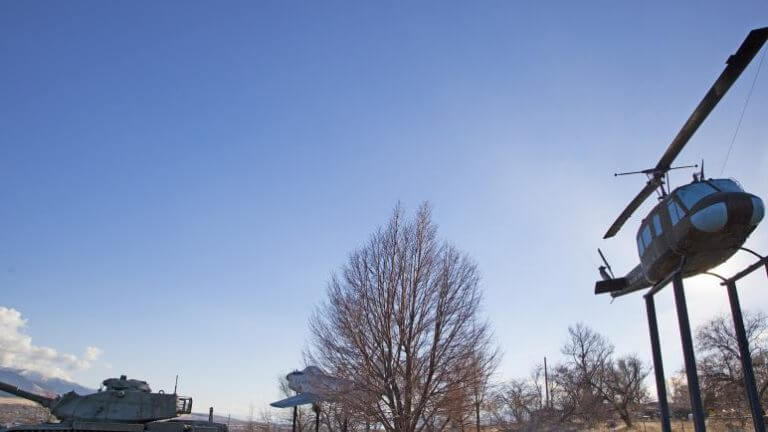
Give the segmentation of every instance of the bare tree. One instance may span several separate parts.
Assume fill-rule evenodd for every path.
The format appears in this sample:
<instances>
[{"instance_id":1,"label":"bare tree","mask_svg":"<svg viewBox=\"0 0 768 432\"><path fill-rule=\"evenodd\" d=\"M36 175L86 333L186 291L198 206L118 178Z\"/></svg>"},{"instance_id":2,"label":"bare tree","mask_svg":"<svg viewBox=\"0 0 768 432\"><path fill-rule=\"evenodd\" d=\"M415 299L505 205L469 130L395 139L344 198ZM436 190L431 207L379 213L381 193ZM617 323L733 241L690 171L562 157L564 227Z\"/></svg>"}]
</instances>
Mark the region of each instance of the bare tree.
<instances>
[{"instance_id":1,"label":"bare tree","mask_svg":"<svg viewBox=\"0 0 768 432\"><path fill-rule=\"evenodd\" d=\"M497 406L497 410L495 413L497 425L503 430L509 430L514 429L511 425L521 425L526 423L533 419L537 411L541 409L542 403L541 393L537 387L527 380L519 380L513 379L502 385L496 394Z\"/></svg>"},{"instance_id":2,"label":"bare tree","mask_svg":"<svg viewBox=\"0 0 768 432\"><path fill-rule=\"evenodd\" d=\"M259 418L261 425L261 430L265 432L270 432L273 430L274 426L273 412L269 409L262 409L259 414Z\"/></svg>"},{"instance_id":3,"label":"bare tree","mask_svg":"<svg viewBox=\"0 0 768 432\"><path fill-rule=\"evenodd\" d=\"M254 407L253 403L249 403L249 411L246 424L246 432L255 432L256 430L256 423L254 419Z\"/></svg>"},{"instance_id":4,"label":"bare tree","mask_svg":"<svg viewBox=\"0 0 768 432\"><path fill-rule=\"evenodd\" d=\"M606 338L583 324L579 323L569 328L569 339L563 347L562 352L567 358L566 362L555 369L554 379L563 419L574 418L588 425L593 425L602 420L606 420L611 413L618 415L628 428L632 428L632 414L635 407L647 399L647 390L643 382L651 370L635 355L629 355L613 360L614 347Z\"/></svg>"},{"instance_id":5,"label":"bare tree","mask_svg":"<svg viewBox=\"0 0 768 432\"><path fill-rule=\"evenodd\" d=\"M742 428L747 420L748 407L745 394L743 371L741 367L741 358L731 317L719 316L708 321L698 328L696 334L697 349L701 352L697 367L705 402L712 409L740 419ZM759 394L764 406L768 399L768 331L768 316L761 312L756 313L744 312L745 328L750 349Z\"/></svg>"},{"instance_id":6,"label":"bare tree","mask_svg":"<svg viewBox=\"0 0 768 432\"><path fill-rule=\"evenodd\" d=\"M351 254L347 263L328 283L327 300L317 309L310 322L312 342L308 357L331 373L354 382L355 390L346 396L345 403L357 411L370 416L386 430L396 432L413 432L443 429L448 422L449 405L456 400L449 396L458 391L465 391L472 378L470 369L466 367L477 347L489 346L490 332L487 323L479 318L481 295L478 285L479 277L476 265L466 254L437 239L437 229L431 219L430 206L423 204L414 219L406 219L399 205L386 226L378 230L365 245Z\"/></svg>"},{"instance_id":7,"label":"bare tree","mask_svg":"<svg viewBox=\"0 0 768 432\"><path fill-rule=\"evenodd\" d=\"M688 391L687 378L684 370L678 370L669 380L669 387L670 401L672 406L671 410L681 413L685 412L687 414L690 410L690 396Z\"/></svg>"},{"instance_id":8,"label":"bare tree","mask_svg":"<svg viewBox=\"0 0 768 432\"><path fill-rule=\"evenodd\" d=\"M548 426L554 423L549 409L545 407L544 398L543 365L536 365L527 378L513 379L501 384L494 386L491 397L487 404L487 408L496 429L504 431L529 430L534 430L538 431L549 430Z\"/></svg>"},{"instance_id":9,"label":"bare tree","mask_svg":"<svg viewBox=\"0 0 768 432\"><path fill-rule=\"evenodd\" d=\"M481 426L481 411L491 387L491 379L498 366L500 354L498 350L490 346L475 347L470 357L470 375L469 386L470 390L472 407L474 411L475 419L475 428L476 432L480 432Z\"/></svg>"},{"instance_id":10,"label":"bare tree","mask_svg":"<svg viewBox=\"0 0 768 432\"><path fill-rule=\"evenodd\" d=\"M548 402L545 399L546 394L545 387L544 368L543 364L539 363L532 369L529 376L529 380L530 384L535 391L535 393L539 395L538 401L539 403L539 409L547 409L546 403Z\"/></svg>"},{"instance_id":11,"label":"bare tree","mask_svg":"<svg viewBox=\"0 0 768 432\"><path fill-rule=\"evenodd\" d=\"M323 425L325 425L329 431L344 431L349 428L349 415L342 403L330 402L323 402L320 413Z\"/></svg>"},{"instance_id":12,"label":"bare tree","mask_svg":"<svg viewBox=\"0 0 768 432\"><path fill-rule=\"evenodd\" d=\"M635 354L622 357L614 361L610 361L605 369L601 384L598 389L605 402L609 403L628 428L632 428L632 409L647 400L648 394L643 382L651 370Z\"/></svg>"},{"instance_id":13,"label":"bare tree","mask_svg":"<svg viewBox=\"0 0 768 432\"><path fill-rule=\"evenodd\" d=\"M444 399L439 405L443 407L441 415L435 416L444 419L450 427L451 430L465 432L467 428L472 422L471 418L473 411L472 387L469 384L465 386L457 386L450 389L445 393Z\"/></svg>"},{"instance_id":14,"label":"bare tree","mask_svg":"<svg viewBox=\"0 0 768 432\"><path fill-rule=\"evenodd\" d=\"M606 418L606 411L604 395L602 391L606 368L609 364L614 348L608 340L582 323L569 327L569 338L561 350L566 359L565 363L556 367L553 376L553 381L558 390L554 395L561 409L562 420L574 419L586 425L593 426Z\"/></svg>"}]
</instances>

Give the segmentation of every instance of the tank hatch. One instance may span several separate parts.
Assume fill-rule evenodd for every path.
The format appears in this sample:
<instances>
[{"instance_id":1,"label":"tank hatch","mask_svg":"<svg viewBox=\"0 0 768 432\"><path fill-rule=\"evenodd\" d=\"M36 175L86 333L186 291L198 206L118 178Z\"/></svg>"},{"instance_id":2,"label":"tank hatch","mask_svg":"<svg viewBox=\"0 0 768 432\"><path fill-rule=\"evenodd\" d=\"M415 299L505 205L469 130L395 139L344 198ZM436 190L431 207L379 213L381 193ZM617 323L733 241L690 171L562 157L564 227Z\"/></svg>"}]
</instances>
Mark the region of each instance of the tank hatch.
<instances>
[{"instance_id":1,"label":"tank hatch","mask_svg":"<svg viewBox=\"0 0 768 432\"><path fill-rule=\"evenodd\" d=\"M102 384L106 390L127 391L137 391L151 393L151 390L146 381L131 379L127 379L127 375L121 375L120 378L110 378L103 381Z\"/></svg>"}]
</instances>

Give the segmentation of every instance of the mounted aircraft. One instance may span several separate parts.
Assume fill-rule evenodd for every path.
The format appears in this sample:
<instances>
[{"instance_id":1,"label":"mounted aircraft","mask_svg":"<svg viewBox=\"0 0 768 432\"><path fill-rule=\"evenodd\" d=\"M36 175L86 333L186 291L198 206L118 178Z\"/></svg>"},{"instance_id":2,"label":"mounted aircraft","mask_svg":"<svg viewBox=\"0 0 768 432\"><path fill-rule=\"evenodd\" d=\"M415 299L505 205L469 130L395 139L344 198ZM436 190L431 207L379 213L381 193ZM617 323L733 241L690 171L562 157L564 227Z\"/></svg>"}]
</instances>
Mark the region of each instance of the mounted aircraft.
<instances>
[{"instance_id":1,"label":"mounted aircraft","mask_svg":"<svg viewBox=\"0 0 768 432\"><path fill-rule=\"evenodd\" d=\"M325 374L321 369L315 366L308 366L302 371L296 371L289 373L286 377L290 389L299 394L290 397L270 404L272 406L278 408L294 407L299 405L312 404L323 401L331 400L343 393L350 391L352 387L351 382Z\"/></svg>"},{"instance_id":2,"label":"mounted aircraft","mask_svg":"<svg viewBox=\"0 0 768 432\"><path fill-rule=\"evenodd\" d=\"M706 179L702 161L701 172L694 174L692 183L668 191L668 172L674 169L691 167L672 167L673 162L698 128L752 60L768 38L768 27L751 31L735 54L727 59L727 66L696 108L668 147L655 167L645 170L615 175L644 174L649 178L646 185L624 210L605 234L604 239L613 237L644 201L657 191L659 201L642 221L636 235L640 263L623 277L616 278L602 253L598 250L605 265L599 268L602 280L595 283L595 294L609 293L615 297L655 285L679 270L683 278L704 272L724 262L740 249L765 215L765 206L760 198L743 190L739 183L731 179Z\"/></svg>"}]
</instances>

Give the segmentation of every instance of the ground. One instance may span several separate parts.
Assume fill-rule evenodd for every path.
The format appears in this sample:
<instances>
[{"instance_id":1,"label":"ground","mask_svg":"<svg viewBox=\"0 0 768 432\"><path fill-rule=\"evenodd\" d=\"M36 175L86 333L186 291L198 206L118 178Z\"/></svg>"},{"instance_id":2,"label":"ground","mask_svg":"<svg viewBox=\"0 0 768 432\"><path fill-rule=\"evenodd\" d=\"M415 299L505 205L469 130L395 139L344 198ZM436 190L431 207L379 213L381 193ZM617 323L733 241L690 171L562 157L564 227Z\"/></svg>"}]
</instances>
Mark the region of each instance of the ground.
<instances>
[{"instance_id":1,"label":"ground","mask_svg":"<svg viewBox=\"0 0 768 432\"><path fill-rule=\"evenodd\" d=\"M641 422L639 421L634 423L631 429L626 428L623 424L615 428L611 428L607 427L590 431L593 432L604 432L608 431L623 432L661 432L661 426L659 422ZM750 420L744 429L736 428L729 428L724 422L714 421L707 421L707 432L736 432L738 431L749 432L753 431ZM671 424L673 432L693 432L694 428L693 423L689 421L672 420Z\"/></svg>"},{"instance_id":2,"label":"ground","mask_svg":"<svg viewBox=\"0 0 768 432\"><path fill-rule=\"evenodd\" d=\"M19 424L32 424L47 421L50 416L50 412L36 403L19 398L4 397L0 397L0 427L2 427Z\"/></svg>"},{"instance_id":3,"label":"ground","mask_svg":"<svg viewBox=\"0 0 768 432\"><path fill-rule=\"evenodd\" d=\"M49 411L33 402L18 398L6 398L0 397L0 429L13 425L22 424L33 424L48 421L50 417ZM630 430L622 424L614 428L606 426L598 429L591 430L587 432L661 432L660 422L656 421L637 421ZM707 425L707 432L734 432L739 431L752 432L751 422L749 420L745 429L729 428L722 422L710 420ZM672 432L694 432L693 422L688 421L672 420ZM232 429L245 429L239 420L236 425L232 424Z\"/></svg>"}]
</instances>

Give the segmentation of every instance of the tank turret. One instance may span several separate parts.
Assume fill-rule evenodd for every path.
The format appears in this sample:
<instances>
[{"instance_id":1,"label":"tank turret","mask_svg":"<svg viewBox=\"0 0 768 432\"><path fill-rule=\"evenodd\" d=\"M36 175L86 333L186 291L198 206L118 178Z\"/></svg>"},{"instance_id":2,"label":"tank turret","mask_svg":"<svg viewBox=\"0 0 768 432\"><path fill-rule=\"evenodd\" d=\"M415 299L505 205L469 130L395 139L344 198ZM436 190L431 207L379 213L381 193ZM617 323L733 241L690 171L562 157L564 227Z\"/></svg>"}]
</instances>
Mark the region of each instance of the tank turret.
<instances>
[{"instance_id":1,"label":"tank turret","mask_svg":"<svg viewBox=\"0 0 768 432\"><path fill-rule=\"evenodd\" d=\"M119 378L111 378L103 381L103 389L96 393L85 395L79 395L73 391L52 398L32 393L4 383L0 382L0 390L34 401L50 409L52 414L61 421L68 421L72 420L85 421L131 423L145 423L158 420L170 419L191 412L191 398L181 397L175 394L153 393L146 382L137 380L129 379L124 375Z\"/></svg>"}]
</instances>

